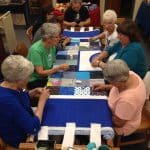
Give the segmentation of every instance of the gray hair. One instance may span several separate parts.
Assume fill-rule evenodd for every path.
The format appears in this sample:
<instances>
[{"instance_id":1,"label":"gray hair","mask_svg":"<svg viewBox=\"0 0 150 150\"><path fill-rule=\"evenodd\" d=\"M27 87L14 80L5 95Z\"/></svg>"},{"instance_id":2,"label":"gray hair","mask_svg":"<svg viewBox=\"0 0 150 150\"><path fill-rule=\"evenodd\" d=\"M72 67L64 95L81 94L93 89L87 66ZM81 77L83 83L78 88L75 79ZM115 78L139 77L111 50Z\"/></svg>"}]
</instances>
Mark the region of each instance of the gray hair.
<instances>
[{"instance_id":1,"label":"gray hair","mask_svg":"<svg viewBox=\"0 0 150 150\"><path fill-rule=\"evenodd\" d=\"M46 39L51 37L60 35L61 31L61 28L59 23L44 23L42 26L41 31L42 35L42 39Z\"/></svg>"},{"instance_id":2,"label":"gray hair","mask_svg":"<svg viewBox=\"0 0 150 150\"><path fill-rule=\"evenodd\" d=\"M1 71L3 75L5 80L11 82L15 82L21 80L27 79L33 72L34 71L34 67L32 63L22 56L18 55L11 55L7 57L2 63L1 67Z\"/></svg>"},{"instance_id":3,"label":"gray hair","mask_svg":"<svg viewBox=\"0 0 150 150\"><path fill-rule=\"evenodd\" d=\"M82 0L70 0L70 3L77 2L82 3Z\"/></svg>"},{"instance_id":4,"label":"gray hair","mask_svg":"<svg viewBox=\"0 0 150 150\"><path fill-rule=\"evenodd\" d=\"M113 21L115 23L117 20L117 15L115 11L113 10L109 10L111 9L107 10L106 10L103 15L103 22L106 21Z\"/></svg>"},{"instance_id":5,"label":"gray hair","mask_svg":"<svg viewBox=\"0 0 150 150\"><path fill-rule=\"evenodd\" d=\"M128 66L124 61L119 59L115 59L115 60L110 61L106 63L106 65L103 70L104 79L109 82L123 82L127 81L127 80L129 76L129 70L130 70Z\"/></svg>"}]
</instances>

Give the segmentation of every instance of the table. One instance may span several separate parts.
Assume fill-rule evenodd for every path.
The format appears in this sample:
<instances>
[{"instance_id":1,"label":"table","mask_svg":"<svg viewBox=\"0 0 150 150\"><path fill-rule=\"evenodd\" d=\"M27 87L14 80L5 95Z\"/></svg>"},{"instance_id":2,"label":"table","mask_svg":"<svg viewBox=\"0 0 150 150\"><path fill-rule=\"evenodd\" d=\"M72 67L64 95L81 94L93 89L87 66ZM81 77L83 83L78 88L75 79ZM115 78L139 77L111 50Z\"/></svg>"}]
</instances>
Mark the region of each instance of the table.
<instances>
[{"instance_id":1,"label":"table","mask_svg":"<svg viewBox=\"0 0 150 150\"><path fill-rule=\"evenodd\" d=\"M26 0L21 3L14 3L4 4L0 4L0 13L4 13L8 11L11 11L11 13L23 13L25 17L26 24L26 28L28 28L30 25L30 12L29 7L28 0Z\"/></svg>"},{"instance_id":2,"label":"table","mask_svg":"<svg viewBox=\"0 0 150 150\"><path fill-rule=\"evenodd\" d=\"M104 82L103 77L101 72L98 67L97 70L87 71L79 71L79 65L80 55L81 51L88 52L95 50L96 52L100 52L100 48L99 41L91 42L89 46L85 47L79 46L81 42L87 42L88 38L96 35L100 32L97 30L85 32L72 32L65 30L63 34L72 38L70 45L63 50L58 52L55 66L56 66L62 63L69 63L70 67L69 71L65 72L58 72L50 76L47 85L51 93L50 100L47 101L43 115L42 125L44 129L48 130L48 134L55 135L63 135L65 127L67 122L76 122L76 135L89 135L90 131L90 123L100 123L102 127L101 134L106 137L106 139L112 138L114 136L114 132L112 128L111 112L108 106L106 93L100 92L94 92L92 89L92 85L96 82ZM79 50L74 47L78 46ZM73 47L77 50L72 50ZM69 51L73 51L71 54ZM72 55L70 59L70 54Z\"/></svg>"}]
</instances>

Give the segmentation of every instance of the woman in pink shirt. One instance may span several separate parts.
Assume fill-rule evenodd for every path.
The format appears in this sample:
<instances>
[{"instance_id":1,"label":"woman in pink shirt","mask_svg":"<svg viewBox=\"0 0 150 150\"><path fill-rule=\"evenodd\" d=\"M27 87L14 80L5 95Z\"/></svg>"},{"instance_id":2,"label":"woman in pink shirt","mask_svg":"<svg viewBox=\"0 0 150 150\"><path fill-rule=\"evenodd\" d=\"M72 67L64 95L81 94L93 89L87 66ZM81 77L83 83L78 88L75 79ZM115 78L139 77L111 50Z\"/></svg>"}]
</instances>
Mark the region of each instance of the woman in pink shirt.
<instances>
[{"instance_id":1,"label":"woman in pink shirt","mask_svg":"<svg viewBox=\"0 0 150 150\"><path fill-rule=\"evenodd\" d=\"M110 83L109 88L111 89L109 94L108 103L110 108L112 112L112 118L114 125L115 132L119 135L127 136L134 132L140 125L141 119L141 114L143 106L145 102L146 97L146 93L145 86L142 80L138 75L131 71L129 71L129 68L125 62L121 60L117 59L112 61L108 62L103 70L104 79ZM93 88L98 88L98 84Z\"/></svg>"}]
</instances>

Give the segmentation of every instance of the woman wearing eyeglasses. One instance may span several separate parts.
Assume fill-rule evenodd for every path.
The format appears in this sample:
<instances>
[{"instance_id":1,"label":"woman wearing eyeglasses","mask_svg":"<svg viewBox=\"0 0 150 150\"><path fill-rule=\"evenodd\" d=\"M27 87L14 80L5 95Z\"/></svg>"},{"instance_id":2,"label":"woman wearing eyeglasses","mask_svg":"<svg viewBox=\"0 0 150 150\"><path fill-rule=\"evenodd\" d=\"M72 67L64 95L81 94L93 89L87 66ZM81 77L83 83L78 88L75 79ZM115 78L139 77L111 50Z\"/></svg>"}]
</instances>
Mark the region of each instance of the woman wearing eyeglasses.
<instances>
[{"instance_id":1,"label":"woman wearing eyeglasses","mask_svg":"<svg viewBox=\"0 0 150 150\"><path fill-rule=\"evenodd\" d=\"M66 64L62 64L57 67L53 68L53 65L55 61L56 55L56 47L58 44L60 40L60 36L61 30L60 25L57 23L44 23L42 27L43 32L42 37L42 39L36 42L30 47L28 55L28 59L33 63L34 67L35 67L34 72L31 77L28 85L29 89L31 89L37 87L41 87L45 86L48 80L47 77L52 74L55 73L60 70L64 71L68 69L69 67L70 66Z\"/></svg>"}]
</instances>

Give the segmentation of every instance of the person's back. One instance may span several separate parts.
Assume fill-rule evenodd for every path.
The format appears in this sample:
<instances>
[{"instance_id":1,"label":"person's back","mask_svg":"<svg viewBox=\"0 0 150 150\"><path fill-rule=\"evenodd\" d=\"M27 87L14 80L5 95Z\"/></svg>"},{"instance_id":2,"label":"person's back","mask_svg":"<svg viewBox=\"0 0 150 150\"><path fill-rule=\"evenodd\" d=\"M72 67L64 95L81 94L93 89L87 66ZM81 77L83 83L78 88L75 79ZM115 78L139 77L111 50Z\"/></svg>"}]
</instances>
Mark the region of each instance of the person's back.
<instances>
[{"instance_id":1,"label":"person's back","mask_svg":"<svg viewBox=\"0 0 150 150\"><path fill-rule=\"evenodd\" d=\"M120 42L119 42L115 44L112 51L114 53L117 49L117 54L115 58L113 59L121 59L125 61L128 65L130 69L136 73L142 78L144 78L145 75L147 71L147 67L146 63L147 64L145 55L144 50L139 42L132 42L130 43L125 47L123 49L120 43ZM110 49L112 48L108 49L109 54L111 54L111 50Z\"/></svg>"},{"instance_id":2,"label":"person's back","mask_svg":"<svg viewBox=\"0 0 150 150\"><path fill-rule=\"evenodd\" d=\"M30 104L29 99L27 93L22 91L18 92L14 90L2 87L0 87L0 137L8 144L14 147L18 147L20 142L21 141L25 141L27 137L27 133L36 134L40 128L39 120L36 120L37 118L34 119L33 113L30 107ZM23 111L23 109L30 113L33 117L30 118L27 113ZM31 128L35 128L34 130ZM33 118L34 120L34 121L32 120Z\"/></svg>"},{"instance_id":3,"label":"person's back","mask_svg":"<svg viewBox=\"0 0 150 150\"><path fill-rule=\"evenodd\" d=\"M138 79L138 86L135 87L131 89L128 89L122 92L119 92L117 88L115 87L112 88L109 95L109 105L112 111L115 115L121 119L126 120L126 123L121 127L115 127L117 134L127 136L125 135L129 135L132 133L139 127L141 120L141 114L143 106L145 102L146 97L146 93L145 86L141 78L137 75L134 72L130 71L130 74L134 76Z\"/></svg>"}]
</instances>

